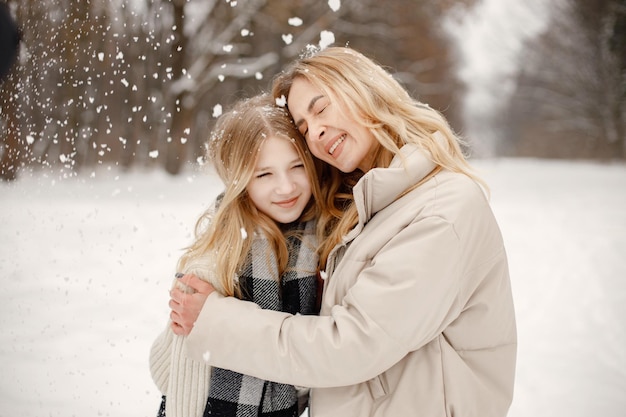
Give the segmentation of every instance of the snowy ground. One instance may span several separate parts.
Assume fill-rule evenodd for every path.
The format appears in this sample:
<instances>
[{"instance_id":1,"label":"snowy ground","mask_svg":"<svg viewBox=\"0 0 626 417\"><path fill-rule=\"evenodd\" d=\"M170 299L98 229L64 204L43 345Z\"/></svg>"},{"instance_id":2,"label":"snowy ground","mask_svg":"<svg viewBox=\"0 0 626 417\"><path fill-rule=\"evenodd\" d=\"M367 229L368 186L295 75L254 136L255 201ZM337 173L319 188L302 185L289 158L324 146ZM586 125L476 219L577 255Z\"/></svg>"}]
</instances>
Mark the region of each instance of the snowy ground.
<instances>
[{"instance_id":1,"label":"snowy ground","mask_svg":"<svg viewBox=\"0 0 626 417\"><path fill-rule=\"evenodd\" d=\"M175 179L160 173L117 174L105 171L64 180L43 176L27 176L12 184L0 184L0 278L4 290L0 294L0 417L78 416L153 417L160 398L149 376L147 361L149 346L166 321L169 284L180 249L190 241L194 220L220 188L214 177L193 173ZM490 160L475 162L492 186L492 202L508 248L517 311L520 342L516 393L510 417L594 416L623 417L626 405L626 165L524 160Z\"/></svg>"}]
</instances>

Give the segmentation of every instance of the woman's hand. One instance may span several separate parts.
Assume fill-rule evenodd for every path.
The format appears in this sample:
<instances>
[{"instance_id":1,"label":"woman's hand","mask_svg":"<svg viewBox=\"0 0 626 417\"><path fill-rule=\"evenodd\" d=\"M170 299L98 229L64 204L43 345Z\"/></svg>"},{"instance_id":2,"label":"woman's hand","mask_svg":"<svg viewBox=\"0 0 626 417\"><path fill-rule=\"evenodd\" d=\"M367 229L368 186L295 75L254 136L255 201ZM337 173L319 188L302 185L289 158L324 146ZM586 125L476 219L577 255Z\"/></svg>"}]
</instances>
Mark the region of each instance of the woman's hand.
<instances>
[{"instance_id":1,"label":"woman's hand","mask_svg":"<svg viewBox=\"0 0 626 417\"><path fill-rule=\"evenodd\" d=\"M185 285L194 291L191 293L186 293L175 287L170 292L170 297L169 306L171 309L170 317L172 331L178 335L188 335L191 331L195 322L198 317L206 299L215 289L212 285L207 282L202 280L191 274L187 274L178 279Z\"/></svg>"}]
</instances>

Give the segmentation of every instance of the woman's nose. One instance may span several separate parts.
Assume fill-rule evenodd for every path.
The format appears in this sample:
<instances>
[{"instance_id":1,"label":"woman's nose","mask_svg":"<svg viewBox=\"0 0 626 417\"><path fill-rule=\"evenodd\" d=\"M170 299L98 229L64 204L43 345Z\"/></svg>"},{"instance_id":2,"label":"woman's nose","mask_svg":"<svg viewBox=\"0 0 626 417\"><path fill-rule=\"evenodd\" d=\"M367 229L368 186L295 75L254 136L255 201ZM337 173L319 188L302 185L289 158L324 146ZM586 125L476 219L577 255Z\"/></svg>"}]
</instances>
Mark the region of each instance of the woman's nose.
<instances>
[{"instance_id":1,"label":"woman's nose","mask_svg":"<svg viewBox=\"0 0 626 417\"><path fill-rule=\"evenodd\" d=\"M309 132L309 138L314 141L321 140L325 132L325 128L323 124L314 122L309 124L308 128Z\"/></svg>"}]
</instances>

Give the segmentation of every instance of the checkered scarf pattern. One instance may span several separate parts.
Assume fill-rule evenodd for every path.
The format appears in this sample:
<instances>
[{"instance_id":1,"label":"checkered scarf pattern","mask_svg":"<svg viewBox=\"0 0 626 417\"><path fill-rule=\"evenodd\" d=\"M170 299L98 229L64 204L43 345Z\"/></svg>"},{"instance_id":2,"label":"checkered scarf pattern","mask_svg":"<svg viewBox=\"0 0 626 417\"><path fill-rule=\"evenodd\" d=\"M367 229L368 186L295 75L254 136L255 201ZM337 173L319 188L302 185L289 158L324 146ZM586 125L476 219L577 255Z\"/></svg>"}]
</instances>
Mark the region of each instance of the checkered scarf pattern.
<instances>
[{"instance_id":1,"label":"checkered scarf pattern","mask_svg":"<svg viewBox=\"0 0 626 417\"><path fill-rule=\"evenodd\" d=\"M291 235L287 239L289 254L288 265L279 282L275 279L276 275L276 261L269 247L268 241L264 238L256 236L239 280L242 292L242 298L254 302L264 309L288 312L292 314L300 313L305 315L316 314L316 305L317 283L316 272L318 260L313 243L314 229L313 221L305 223L293 223L291 231L296 231L303 239ZM204 416L237 417L259 416L268 417L298 417L298 400L295 386L267 381L221 368L213 368L208 398Z\"/></svg>"}]
</instances>

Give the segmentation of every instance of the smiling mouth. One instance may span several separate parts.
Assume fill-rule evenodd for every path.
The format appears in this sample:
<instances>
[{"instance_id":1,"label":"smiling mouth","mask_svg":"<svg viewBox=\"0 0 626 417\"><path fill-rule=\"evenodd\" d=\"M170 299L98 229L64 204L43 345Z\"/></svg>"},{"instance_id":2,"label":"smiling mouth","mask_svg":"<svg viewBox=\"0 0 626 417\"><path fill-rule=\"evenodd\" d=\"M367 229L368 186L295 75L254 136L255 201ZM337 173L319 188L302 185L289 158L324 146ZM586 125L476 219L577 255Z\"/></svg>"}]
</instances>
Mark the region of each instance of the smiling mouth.
<instances>
[{"instance_id":1,"label":"smiling mouth","mask_svg":"<svg viewBox=\"0 0 626 417\"><path fill-rule=\"evenodd\" d=\"M336 149L345 139L346 138L346 134L344 134L331 146L328 152L330 155L334 155L333 154Z\"/></svg>"},{"instance_id":2,"label":"smiling mouth","mask_svg":"<svg viewBox=\"0 0 626 417\"><path fill-rule=\"evenodd\" d=\"M275 203L277 205L285 208L290 207L294 205L298 199L298 197L294 197L294 198L287 200L282 201Z\"/></svg>"}]
</instances>

